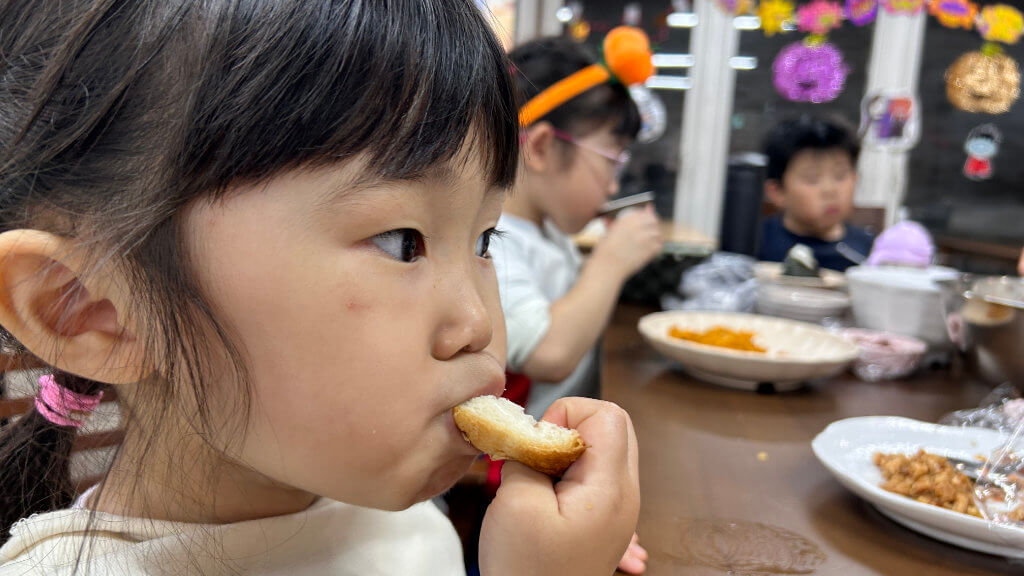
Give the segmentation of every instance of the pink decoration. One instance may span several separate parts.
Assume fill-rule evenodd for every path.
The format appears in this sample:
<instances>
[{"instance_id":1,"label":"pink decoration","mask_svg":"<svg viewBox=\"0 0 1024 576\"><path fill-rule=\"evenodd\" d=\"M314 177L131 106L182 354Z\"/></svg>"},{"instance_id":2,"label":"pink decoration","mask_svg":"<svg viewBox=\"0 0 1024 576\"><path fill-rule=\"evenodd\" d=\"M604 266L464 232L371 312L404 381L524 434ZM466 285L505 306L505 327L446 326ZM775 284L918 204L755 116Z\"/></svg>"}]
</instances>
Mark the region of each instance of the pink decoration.
<instances>
[{"instance_id":1,"label":"pink decoration","mask_svg":"<svg viewBox=\"0 0 1024 576\"><path fill-rule=\"evenodd\" d=\"M778 92L784 97L792 101L821 103L833 100L842 92L849 69L843 60L841 52L833 45L827 42L815 45L807 45L801 42L788 44L777 56L773 64L773 82Z\"/></svg>"},{"instance_id":2,"label":"pink decoration","mask_svg":"<svg viewBox=\"0 0 1024 576\"><path fill-rule=\"evenodd\" d=\"M923 8L926 0L883 0L884 6L887 11L893 14L905 14L912 15L920 12Z\"/></svg>"},{"instance_id":3,"label":"pink decoration","mask_svg":"<svg viewBox=\"0 0 1024 576\"><path fill-rule=\"evenodd\" d=\"M876 19L878 6L878 0L845 0L845 17L856 26L863 26L872 22Z\"/></svg>"},{"instance_id":4,"label":"pink decoration","mask_svg":"<svg viewBox=\"0 0 1024 576\"><path fill-rule=\"evenodd\" d=\"M838 3L825 0L815 0L810 3L800 7L797 14L798 28L815 35L823 36L841 25L842 17L842 9Z\"/></svg>"}]
</instances>

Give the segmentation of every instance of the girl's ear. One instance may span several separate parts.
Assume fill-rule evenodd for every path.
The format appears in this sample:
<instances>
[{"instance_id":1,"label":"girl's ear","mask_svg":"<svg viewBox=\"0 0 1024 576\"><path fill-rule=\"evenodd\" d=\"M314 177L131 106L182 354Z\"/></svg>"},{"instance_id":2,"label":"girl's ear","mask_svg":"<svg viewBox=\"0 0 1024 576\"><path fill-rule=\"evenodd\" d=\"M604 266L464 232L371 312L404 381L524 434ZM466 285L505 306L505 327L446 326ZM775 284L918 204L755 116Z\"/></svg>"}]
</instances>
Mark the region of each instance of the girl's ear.
<instances>
[{"instance_id":1,"label":"girl's ear","mask_svg":"<svg viewBox=\"0 0 1024 576\"><path fill-rule=\"evenodd\" d=\"M765 181L764 188L766 198L780 210L785 208L786 199L780 181L775 179L770 179Z\"/></svg>"},{"instance_id":2,"label":"girl's ear","mask_svg":"<svg viewBox=\"0 0 1024 576\"><path fill-rule=\"evenodd\" d=\"M86 268L86 264L77 251L75 241L39 230L19 229L0 234L0 324L31 352L45 362L59 369L91 380L112 384L125 384L139 381L153 371L141 365L142 344L135 336L135 326L127 326L130 302L123 278L113 263Z\"/></svg>"},{"instance_id":3,"label":"girl's ear","mask_svg":"<svg viewBox=\"0 0 1024 576\"><path fill-rule=\"evenodd\" d=\"M521 143L522 154L524 165L529 169L535 172L543 172L551 168L554 160L554 128L549 122L539 122L526 129L523 133Z\"/></svg>"}]
</instances>

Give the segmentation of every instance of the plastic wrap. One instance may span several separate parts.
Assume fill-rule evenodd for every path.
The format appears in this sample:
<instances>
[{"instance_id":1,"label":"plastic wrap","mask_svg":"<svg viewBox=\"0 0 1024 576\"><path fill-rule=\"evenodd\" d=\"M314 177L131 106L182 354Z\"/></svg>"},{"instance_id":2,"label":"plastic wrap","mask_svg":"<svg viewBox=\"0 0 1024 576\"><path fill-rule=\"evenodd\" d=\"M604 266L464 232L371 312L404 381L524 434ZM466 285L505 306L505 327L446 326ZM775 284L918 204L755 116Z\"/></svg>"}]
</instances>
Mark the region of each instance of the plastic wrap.
<instances>
[{"instance_id":1,"label":"plastic wrap","mask_svg":"<svg viewBox=\"0 0 1024 576\"><path fill-rule=\"evenodd\" d=\"M998 387L983 400L979 408L954 412L939 420L941 424L990 428L1008 435L1007 441L990 454L981 454L985 462L979 470L974 489L975 502L981 515L990 522L1024 527L1024 436L1024 402L1015 388L1007 383Z\"/></svg>"},{"instance_id":2,"label":"plastic wrap","mask_svg":"<svg viewBox=\"0 0 1024 576\"><path fill-rule=\"evenodd\" d=\"M662 308L667 309L696 310L734 312L752 312L755 304L757 284L754 271L755 260L745 255L721 252L712 255L706 260L688 270L681 278L679 292L684 298L668 295L662 298Z\"/></svg>"}]
</instances>

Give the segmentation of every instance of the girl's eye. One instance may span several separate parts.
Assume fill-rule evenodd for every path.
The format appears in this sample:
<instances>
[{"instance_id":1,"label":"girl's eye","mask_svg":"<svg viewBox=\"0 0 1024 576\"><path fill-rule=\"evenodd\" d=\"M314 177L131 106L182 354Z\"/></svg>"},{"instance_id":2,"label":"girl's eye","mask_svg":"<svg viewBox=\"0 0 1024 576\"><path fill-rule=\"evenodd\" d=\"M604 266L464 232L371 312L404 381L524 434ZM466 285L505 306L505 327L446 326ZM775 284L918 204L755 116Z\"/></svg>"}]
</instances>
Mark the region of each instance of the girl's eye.
<instances>
[{"instance_id":1,"label":"girl's eye","mask_svg":"<svg viewBox=\"0 0 1024 576\"><path fill-rule=\"evenodd\" d=\"M478 257L490 259L489 249L490 243L492 238L499 233L495 228L490 228L482 233L478 238L476 242L475 252Z\"/></svg>"},{"instance_id":2,"label":"girl's eye","mask_svg":"<svg viewBox=\"0 0 1024 576\"><path fill-rule=\"evenodd\" d=\"M425 256L425 243L423 235L417 230L407 228L387 231L370 238L376 246L396 260L407 263L412 262L421 257Z\"/></svg>"}]
</instances>

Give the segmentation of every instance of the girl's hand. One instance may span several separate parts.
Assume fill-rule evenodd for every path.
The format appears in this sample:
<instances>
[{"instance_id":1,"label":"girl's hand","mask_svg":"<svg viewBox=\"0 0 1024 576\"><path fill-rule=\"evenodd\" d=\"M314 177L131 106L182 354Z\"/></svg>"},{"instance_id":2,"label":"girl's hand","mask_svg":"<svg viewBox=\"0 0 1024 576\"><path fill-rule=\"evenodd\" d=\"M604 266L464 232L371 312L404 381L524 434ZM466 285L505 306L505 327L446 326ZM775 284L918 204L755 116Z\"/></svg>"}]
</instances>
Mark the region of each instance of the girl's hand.
<instances>
[{"instance_id":1,"label":"girl's hand","mask_svg":"<svg viewBox=\"0 0 1024 576\"><path fill-rule=\"evenodd\" d=\"M612 574L629 546L638 518L639 506L638 458L636 437L628 414L616 405L592 399L564 398L554 402L542 419L579 431L589 448L566 472L559 483L516 462L506 462L502 470L502 483L485 516L481 532L479 557L482 576L529 575L591 576Z\"/></svg>"},{"instance_id":2,"label":"girl's hand","mask_svg":"<svg viewBox=\"0 0 1024 576\"><path fill-rule=\"evenodd\" d=\"M605 237L595 246L593 257L612 269L617 271L622 281L637 272L661 251L663 240L658 219L651 204L641 209L625 211L611 224Z\"/></svg>"}]
</instances>

